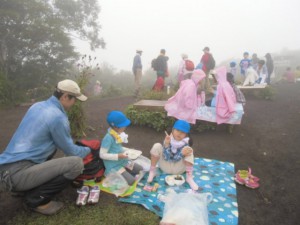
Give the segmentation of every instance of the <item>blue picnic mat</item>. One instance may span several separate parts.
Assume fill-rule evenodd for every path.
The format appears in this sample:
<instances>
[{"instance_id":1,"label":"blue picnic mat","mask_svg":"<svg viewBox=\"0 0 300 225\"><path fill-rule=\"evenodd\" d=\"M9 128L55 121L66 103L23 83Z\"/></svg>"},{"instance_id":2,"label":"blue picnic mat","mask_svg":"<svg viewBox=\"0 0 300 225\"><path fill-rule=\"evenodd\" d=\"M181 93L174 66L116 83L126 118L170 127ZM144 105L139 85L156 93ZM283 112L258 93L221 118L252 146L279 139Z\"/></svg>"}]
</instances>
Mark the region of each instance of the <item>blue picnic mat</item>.
<instances>
[{"instance_id":1,"label":"blue picnic mat","mask_svg":"<svg viewBox=\"0 0 300 225\"><path fill-rule=\"evenodd\" d=\"M227 224L232 225L238 225L238 208L236 190L236 185L234 181L234 164L232 163L202 158L195 158L194 169L194 180L199 185L201 193L210 192L213 196L213 201L208 206L209 221L211 225ZM186 182L182 186L170 187L165 182L165 178L167 174L160 173L154 179L153 183L157 183L160 185L156 192L149 192L142 189L146 182L148 175L147 173L141 181L140 181L134 193L128 197L120 198L119 201L123 202L143 205L147 209L161 217L163 216L164 202L161 201L156 197L160 194L165 194L167 189L170 188L174 189L177 193L189 191L190 188Z\"/></svg>"}]
</instances>

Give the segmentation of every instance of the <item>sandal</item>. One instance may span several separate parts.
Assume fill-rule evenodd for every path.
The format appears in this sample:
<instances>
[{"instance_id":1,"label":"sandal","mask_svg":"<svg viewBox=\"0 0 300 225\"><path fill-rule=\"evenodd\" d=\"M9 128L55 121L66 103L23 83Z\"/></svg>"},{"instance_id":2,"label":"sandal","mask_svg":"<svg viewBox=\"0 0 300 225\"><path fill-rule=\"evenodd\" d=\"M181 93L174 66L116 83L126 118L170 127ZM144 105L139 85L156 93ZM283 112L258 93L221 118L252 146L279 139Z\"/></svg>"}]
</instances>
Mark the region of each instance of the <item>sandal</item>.
<instances>
[{"instance_id":1,"label":"sandal","mask_svg":"<svg viewBox=\"0 0 300 225\"><path fill-rule=\"evenodd\" d=\"M98 203L100 194L100 191L99 186L93 186L90 191L89 195L88 200L87 199L88 204L94 204Z\"/></svg>"},{"instance_id":2,"label":"sandal","mask_svg":"<svg viewBox=\"0 0 300 225\"><path fill-rule=\"evenodd\" d=\"M250 167L249 166L248 171L249 177L255 181L256 182L258 182L260 179L257 177L253 175L252 176L252 171Z\"/></svg>"},{"instance_id":3,"label":"sandal","mask_svg":"<svg viewBox=\"0 0 300 225\"><path fill-rule=\"evenodd\" d=\"M260 186L258 182L259 180L259 178L251 174L251 168L248 168L248 172L247 170L238 170L238 171L235 176L235 178L234 178L236 182L242 185L244 185L250 188L254 189L259 187Z\"/></svg>"},{"instance_id":4,"label":"sandal","mask_svg":"<svg viewBox=\"0 0 300 225\"><path fill-rule=\"evenodd\" d=\"M244 185L246 182L247 177L248 179L248 171L246 170L238 170L238 171L235 176L235 178L234 178L236 182L242 185Z\"/></svg>"},{"instance_id":5,"label":"sandal","mask_svg":"<svg viewBox=\"0 0 300 225\"><path fill-rule=\"evenodd\" d=\"M245 186L250 188L255 189L259 187L260 186L258 182L254 181L252 178L248 178L247 180L246 178Z\"/></svg>"},{"instance_id":6,"label":"sandal","mask_svg":"<svg viewBox=\"0 0 300 225\"><path fill-rule=\"evenodd\" d=\"M89 187L87 186L83 186L81 189L77 190L78 195L79 194L76 201L76 205L81 206L86 205L87 200L89 193Z\"/></svg>"}]
</instances>

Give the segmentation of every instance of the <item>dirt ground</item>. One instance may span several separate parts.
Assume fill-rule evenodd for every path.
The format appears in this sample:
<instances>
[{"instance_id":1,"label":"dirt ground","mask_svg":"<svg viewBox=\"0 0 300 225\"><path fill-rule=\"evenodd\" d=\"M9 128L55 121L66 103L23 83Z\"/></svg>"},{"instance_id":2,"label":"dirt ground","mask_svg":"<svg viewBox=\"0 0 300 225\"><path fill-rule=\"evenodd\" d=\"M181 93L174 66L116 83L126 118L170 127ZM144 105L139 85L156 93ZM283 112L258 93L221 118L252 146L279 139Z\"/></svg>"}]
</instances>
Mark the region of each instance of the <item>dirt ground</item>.
<instances>
[{"instance_id":1,"label":"dirt ground","mask_svg":"<svg viewBox=\"0 0 300 225\"><path fill-rule=\"evenodd\" d=\"M272 85L276 91L276 95L274 101L269 101L250 95L246 95L247 103L245 107L245 113L241 125L235 126L232 134L228 133L223 125L218 126L216 131L208 131L200 133L192 133L196 157L202 157L232 162L236 170L251 167L254 175L260 177L260 189L253 190L237 184L237 194L240 225L264 225L277 224L286 225L299 224L300 214L300 193L299 189L300 183L299 173L300 167L300 83L294 84L281 83ZM128 104L134 103L134 97L118 97L120 98L92 100L86 103L88 122L95 130L88 131L88 138L102 138L106 132L107 126L105 121L106 115L110 110L124 110ZM136 126L130 126L127 131L129 135L129 142L127 146L143 150L144 155L148 157L151 146L156 142L161 142L164 136L163 132L157 132L151 128ZM0 110L0 153L5 148L28 107L17 107ZM0 193L0 209L1 215L0 224L6 224L19 210L23 210L20 198L13 197L8 193ZM73 195L68 197L73 200L77 197ZM120 204L116 200L115 204Z\"/></svg>"}]
</instances>

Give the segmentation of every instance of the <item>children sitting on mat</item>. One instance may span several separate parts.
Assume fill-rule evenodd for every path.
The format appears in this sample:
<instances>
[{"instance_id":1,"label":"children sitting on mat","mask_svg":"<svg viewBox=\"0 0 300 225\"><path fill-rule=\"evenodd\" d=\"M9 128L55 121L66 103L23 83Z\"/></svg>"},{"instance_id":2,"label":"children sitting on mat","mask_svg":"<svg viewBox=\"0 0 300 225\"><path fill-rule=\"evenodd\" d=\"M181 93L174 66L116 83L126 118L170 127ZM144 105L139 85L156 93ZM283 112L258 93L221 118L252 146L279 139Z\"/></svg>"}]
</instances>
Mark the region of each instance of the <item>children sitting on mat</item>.
<instances>
[{"instance_id":1,"label":"children sitting on mat","mask_svg":"<svg viewBox=\"0 0 300 225\"><path fill-rule=\"evenodd\" d=\"M132 185L135 181L135 177L139 172L143 170L143 167L136 163L130 161L126 152L128 149L122 146L122 143L128 143L128 135L124 132L127 126L129 126L131 122L122 112L118 111L111 111L107 116L107 122L110 127L107 133L103 139L101 144L100 153L100 158L102 158L105 166L105 176L112 172L117 172L123 176L129 185Z\"/></svg>"},{"instance_id":2,"label":"children sitting on mat","mask_svg":"<svg viewBox=\"0 0 300 225\"><path fill-rule=\"evenodd\" d=\"M187 182L193 190L198 190L198 185L194 182L193 177L193 168L194 160L193 149L191 148L192 142L189 136L190 128L190 124L183 120L177 120L174 125L172 131L170 135L166 133L163 145L159 143L155 143L152 148L150 152L151 156L151 166L147 182L151 183L156 174L156 164L158 163L161 170L165 173L176 175L183 174L186 170L186 180Z\"/></svg>"}]
</instances>

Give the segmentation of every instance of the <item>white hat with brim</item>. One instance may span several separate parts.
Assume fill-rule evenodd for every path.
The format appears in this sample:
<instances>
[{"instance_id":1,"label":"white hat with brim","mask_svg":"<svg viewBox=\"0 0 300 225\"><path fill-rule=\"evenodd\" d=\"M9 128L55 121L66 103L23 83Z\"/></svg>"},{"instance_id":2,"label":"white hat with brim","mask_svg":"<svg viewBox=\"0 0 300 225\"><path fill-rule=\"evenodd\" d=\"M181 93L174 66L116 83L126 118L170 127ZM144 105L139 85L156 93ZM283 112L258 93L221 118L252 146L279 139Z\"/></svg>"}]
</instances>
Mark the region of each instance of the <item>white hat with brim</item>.
<instances>
[{"instance_id":1,"label":"white hat with brim","mask_svg":"<svg viewBox=\"0 0 300 225\"><path fill-rule=\"evenodd\" d=\"M67 80L60 81L57 86L57 90L63 93L66 93L76 97L78 100L82 101L86 101L87 99L87 97L80 92L80 89L77 83L72 80L66 79Z\"/></svg>"},{"instance_id":2,"label":"white hat with brim","mask_svg":"<svg viewBox=\"0 0 300 225\"><path fill-rule=\"evenodd\" d=\"M144 52L140 49L136 49L136 52Z\"/></svg>"}]
</instances>

